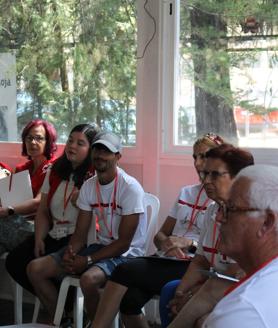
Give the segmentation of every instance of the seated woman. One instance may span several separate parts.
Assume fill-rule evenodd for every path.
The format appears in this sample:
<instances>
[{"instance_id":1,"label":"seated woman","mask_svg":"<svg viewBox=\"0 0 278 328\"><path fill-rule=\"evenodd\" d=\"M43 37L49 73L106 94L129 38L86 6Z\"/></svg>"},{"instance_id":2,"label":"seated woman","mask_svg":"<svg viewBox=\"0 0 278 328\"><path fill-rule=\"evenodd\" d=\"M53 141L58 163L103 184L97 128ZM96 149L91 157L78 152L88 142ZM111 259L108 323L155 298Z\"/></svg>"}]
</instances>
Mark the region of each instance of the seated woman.
<instances>
[{"instance_id":1,"label":"seated woman","mask_svg":"<svg viewBox=\"0 0 278 328\"><path fill-rule=\"evenodd\" d=\"M141 309L152 296L159 294L162 287L166 282L175 279L181 278L187 268L189 261L183 261L167 259L167 257L185 258L188 254L188 250L197 246L200 232L203 222L204 213L210 201L206 194L202 183L195 185L183 187L169 215L154 238L154 243L166 258L162 260L141 258L133 259L128 262L117 267L105 288L93 324L94 327L108 327L118 311L122 297L121 312L125 314L124 319L126 325L128 325L129 317L142 323L143 317L141 314ZM196 141L193 147L193 151L194 165L198 175L203 171L205 154L209 149L217 147L223 142L221 138L213 134L207 134Z\"/></svg>"},{"instance_id":2,"label":"seated woman","mask_svg":"<svg viewBox=\"0 0 278 328\"><path fill-rule=\"evenodd\" d=\"M235 276L240 270L237 264L218 251L219 235L219 230L220 226L219 219L222 215L221 204L228 199L230 187L236 175L242 168L254 164L253 156L248 152L230 145L224 144L215 149L206 152L206 162L204 170L201 175L203 176L204 186L207 194L210 198L215 200L215 203L210 205L207 211L196 255L188 268L181 281L170 283L162 289L160 303L160 311L162 326L167 327L173 317L177 315L169 327L196 327L196 324L201 324L204 316L212 310L215 305L224 295L225 290L235 282L217 278L208 278L202 274L201 270L205 270L216 271L231 276Z\"/></svg>"},{"instance_id":3,"label":"seated woman","mask_svg":"<svg viewBox=\"0 0 278 328\"><path fill-rule=\"evenodd\" d=\"M91 154L91 150L90 146L96 134L99 130L98 126L87 124L81 124L74 127L71 132L67 141L63 155L58 158L49 169L42 187L42 192L41 200L35 220L35 235L27 239L20 245L10 252L6 260L6 268L15 281L34 294L34 290L27 276L26 269L28 264L34 259L39 257L56 251L67 244L75 228L75 224L78 213L78 209L75 206L75 201L79 190L82 184L92 173Z\"/></svg>"},{"instance_id":4,"label":"seated woman","mask_svg":"<svg viewBox=\"0 0 278 328\"><path fill-rule=\"evenodd\" d=\"M33 233L34 225L26 220L32 219L38 208L41 196L40 191L46 172L48 165L54 160L54 154L57 149L56 142L57 136L55 128L48 122L40 119L36 119L29 122L22 131L22 155L28 157L29 160L25 163L17 165L15 172L20 172L26 170L30 173L32 189L34 198L17 205L14 207L0 207L0 244L2 247L3 251L10 251Z\"/></svg>"}]
</instances>

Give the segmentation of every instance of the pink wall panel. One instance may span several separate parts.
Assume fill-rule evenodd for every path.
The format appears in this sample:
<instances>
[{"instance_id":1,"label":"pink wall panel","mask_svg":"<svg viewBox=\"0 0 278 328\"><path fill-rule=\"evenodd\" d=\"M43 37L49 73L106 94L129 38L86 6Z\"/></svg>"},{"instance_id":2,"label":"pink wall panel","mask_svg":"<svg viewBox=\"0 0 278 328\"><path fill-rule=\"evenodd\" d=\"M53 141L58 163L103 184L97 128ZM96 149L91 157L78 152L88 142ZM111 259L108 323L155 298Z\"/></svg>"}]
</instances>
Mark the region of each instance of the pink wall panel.
<instances>
[{"instance_id":1,"label":"pink wall panel","mask_svg":"<svg viewBox=\"0 0 278 328\"><path fill-rule=\"evenodd\" d=\"M21 154L21 143L13 143L9 142L9 143L4 142L0 142L0 161L1 161L9 165L13 168L19 163L25 162L27 160L26 157L22 157ZM64 148L64 145L59 144L61 145L58 145L58 150L55 156L59 156L62 152Z\"/></svg>"}]
</instances>

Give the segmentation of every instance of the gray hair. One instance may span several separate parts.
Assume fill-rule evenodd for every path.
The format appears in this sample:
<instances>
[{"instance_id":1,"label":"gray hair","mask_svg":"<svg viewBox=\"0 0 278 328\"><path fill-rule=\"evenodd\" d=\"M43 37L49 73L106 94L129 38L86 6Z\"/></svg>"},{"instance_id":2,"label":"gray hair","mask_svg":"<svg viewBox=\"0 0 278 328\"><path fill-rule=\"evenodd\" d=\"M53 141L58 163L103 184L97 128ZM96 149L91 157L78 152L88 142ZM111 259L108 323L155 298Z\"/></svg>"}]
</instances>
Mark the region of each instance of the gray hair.
<instances>
[{"instance_id":1,"label":"gray hair","mask_svg":"<svg viewBox=\"0 0 278 328\"><path fill-rule=\"evenodd\" d=\"M241 170L237 175L234 181L234 183L241 178L247 178L250 182L249 192L246 199L249 203L249 206L263 210L269 209L274 212L278 213L278 167L274 166L266 165L252 165L254 166L249 166Z\"/></svg>"}]
</instances>

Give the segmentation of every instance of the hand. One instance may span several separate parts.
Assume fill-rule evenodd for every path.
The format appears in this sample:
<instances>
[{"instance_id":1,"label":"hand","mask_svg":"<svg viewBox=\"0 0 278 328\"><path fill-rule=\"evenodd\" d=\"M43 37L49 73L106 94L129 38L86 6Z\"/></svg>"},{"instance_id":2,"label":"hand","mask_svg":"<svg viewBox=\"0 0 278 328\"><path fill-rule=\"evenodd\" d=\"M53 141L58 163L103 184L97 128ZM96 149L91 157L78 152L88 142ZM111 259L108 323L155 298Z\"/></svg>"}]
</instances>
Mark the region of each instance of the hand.
<instances>
[{"instance_id":1,"label":"hand","mask_svg":"<svg viewBox=\"0 0 278 328\"><path fill-rule=\"evenodd\" d=\"M71 267L75 259L76 254L73 250L72 245L69 244L65 251L62 261L62 266L64 267L66 271L70 271L71 269Z\"/></svg>"},{"instance_id":2,"label":"hand","mask_svg":"<svg viewBox=\"0 0 278 328\"><path fill-rule=\"evenodd\" d=\"M186 237L169 236L161 242L161 250L163 250L165 252L169 251L169 250L174 248L177 247L181 249L186 249L190 246L192 242L191 240L186 238Z\"/></svg>"},{"instance_id":3,"label":"hand","mask_svg":"<svg viewBox=\"0 0 278 328\"><path fill-rule=\"evenodd\" d=\"M71 274L81 274L87 267L87 256L84 256L76 255L74 260L69 268L69 271L67 271Z\"/></svg>"},{"instance_id":4,"label":"hand","mask_svg":"<svg viewBox=\"0 0 278 328\"><path fill-rule=\"evenodd\" d=\"M0 207L0 218L8 217L8 208Z\"/></svg>"},{"instance_id":5,"label":"hand","mask_svg":"<svg viewBox=\"0 0 278 328\"><path fill-rule=\"evenodd\" d=\"M193 295L192 291L189 290L185 292L180 291L176 291L174 298L170 301L168 307L169 305L170 311L171 309L172 316L176 316L178 313L186 303L190 300Z\"/></svg>"},{"instance_id":6,"label":"hand","mask_svg":"<svg viewBox=\"0 0 278 328\"><path fill-rule=\"evenodd\" d=\"M43 256L45 253L45 244L43 240L38 240L40 241L36 241L35 244L34 254L36 258Z\"/></svg>"},{"instance_id":7,"label":"hand","mask_svg":"<svg viewBox=\"0 0 278 328\"><path fill-rule=\"evenodd\" d=\"M165 256L170 257L175 257L181 259L186 258L186 254L183 252L181 248L177 247L174 247L168 250L168 251L164 253Z\"/></svg>"}]
</instances>

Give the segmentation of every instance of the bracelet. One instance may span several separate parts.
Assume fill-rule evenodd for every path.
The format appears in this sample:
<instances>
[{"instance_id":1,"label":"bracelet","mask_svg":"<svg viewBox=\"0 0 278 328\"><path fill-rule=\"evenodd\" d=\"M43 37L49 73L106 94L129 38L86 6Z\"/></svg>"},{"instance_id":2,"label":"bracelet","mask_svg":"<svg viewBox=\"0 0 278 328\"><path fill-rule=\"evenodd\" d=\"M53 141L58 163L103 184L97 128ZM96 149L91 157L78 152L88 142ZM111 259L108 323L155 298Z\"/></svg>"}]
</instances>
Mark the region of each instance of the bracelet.
<instances>
[{"instance_id":1,"label":"bracelet","mask_svg":"<svg viewBox=\"0 0 278 328\"><path fill-rule=\"evenodd\" d=\"M175 296L180 297L184 295L184 292L183 291L179 291L179 290L175 292Z\"/></svg>"},{"instance_id":2,"label":"bracelet","mask_svg":"<svg viewBox=\"0 0 278 328\"><path fill-rule=\"evenodd\" d=\"M91 256L89 256L91 255L87 256L87 267L92 265L94 262Z\"/></svg>"},{"instance_id":3,"label":"bracelet","mask_svg":"<svg viewBox=\"0 0 278 328\"><path fill-rule=\"evenodd\" d=\"M187 297L190 299L193 295L192 291L190 290L188 291L187 292Z\"/></svg>"}]
</instances>

